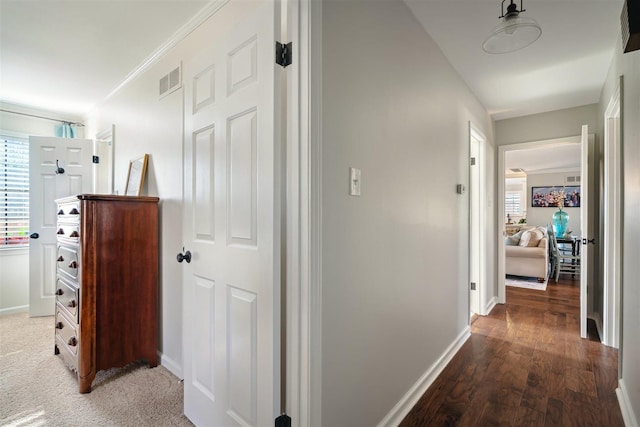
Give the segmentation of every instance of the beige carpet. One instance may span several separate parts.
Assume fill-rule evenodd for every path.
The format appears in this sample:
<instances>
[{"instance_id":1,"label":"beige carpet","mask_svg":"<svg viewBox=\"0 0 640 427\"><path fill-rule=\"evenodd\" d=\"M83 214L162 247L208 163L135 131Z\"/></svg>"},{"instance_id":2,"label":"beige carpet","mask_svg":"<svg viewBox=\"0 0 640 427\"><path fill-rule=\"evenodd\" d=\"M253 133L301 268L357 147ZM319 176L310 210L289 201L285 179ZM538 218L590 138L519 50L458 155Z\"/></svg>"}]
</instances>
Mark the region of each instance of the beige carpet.
<instances>
[{"instance_id":1,"label":"beige carpet","mask_svg":"<svg viewBox=\"0 0 640 427\"><path fill-rule=\"evenodd\" d=\"M26 313L0 316L0 426L193 426L183 414L183 387L178 378L161 366L150 369L146 364L133 364L121 369L112 369L98 373L91 393L79 395L77 382L72 372L66 368L61 359L53 354L54 330L54 317L29 318Z\"/></svg>"}]
</instances>

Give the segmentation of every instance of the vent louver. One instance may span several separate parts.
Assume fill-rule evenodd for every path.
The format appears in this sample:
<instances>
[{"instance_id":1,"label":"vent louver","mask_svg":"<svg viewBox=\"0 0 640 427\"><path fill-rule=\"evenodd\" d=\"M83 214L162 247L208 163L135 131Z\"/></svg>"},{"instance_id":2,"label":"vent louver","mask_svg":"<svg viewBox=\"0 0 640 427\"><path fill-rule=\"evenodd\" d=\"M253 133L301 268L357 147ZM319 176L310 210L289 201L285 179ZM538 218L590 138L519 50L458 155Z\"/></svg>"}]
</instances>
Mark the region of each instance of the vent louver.
<instances>
[{"instance_id":1,"label":"vent louver","mask_svg":"<svg viewBox=\"0 0 640 427\"><path fill-rule=\"evenodd\" d=\"M161 98L173 92L178 89L182 86L182 80L181 65L180 65L174 69L167 74L162 77L159 81L159 94L160 98Z\"/></svg>"}]
</instances>

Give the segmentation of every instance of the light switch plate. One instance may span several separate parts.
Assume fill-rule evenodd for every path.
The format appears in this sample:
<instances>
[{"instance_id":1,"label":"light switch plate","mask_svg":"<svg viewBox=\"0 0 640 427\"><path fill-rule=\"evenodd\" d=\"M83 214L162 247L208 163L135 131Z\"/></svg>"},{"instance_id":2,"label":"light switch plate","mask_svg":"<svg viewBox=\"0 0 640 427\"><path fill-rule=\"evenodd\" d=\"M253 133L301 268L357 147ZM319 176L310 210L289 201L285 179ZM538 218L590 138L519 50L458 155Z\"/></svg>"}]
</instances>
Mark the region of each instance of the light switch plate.
<instances>
[{"instance_id":1,"label":"light switch plate","mask_svg":"<svg viewBox=\"0 0 640 427\"><path fill-rule=\"evenodd\" d=\"M361 170L356 168L350 168L350 189L349 194L353 196L361 196Z\"/></svg>"}]
</instances>

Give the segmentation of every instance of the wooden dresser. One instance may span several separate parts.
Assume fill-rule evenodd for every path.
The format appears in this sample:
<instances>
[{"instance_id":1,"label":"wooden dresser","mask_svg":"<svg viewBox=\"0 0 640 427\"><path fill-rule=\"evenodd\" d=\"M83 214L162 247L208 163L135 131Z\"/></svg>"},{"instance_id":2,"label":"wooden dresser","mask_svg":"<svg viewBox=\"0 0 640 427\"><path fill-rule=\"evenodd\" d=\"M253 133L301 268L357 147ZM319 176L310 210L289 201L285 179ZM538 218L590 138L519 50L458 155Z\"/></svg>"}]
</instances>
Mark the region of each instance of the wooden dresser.
<instances>
[{"instance_id":1,"label":"wooden dresser","mask_svg":"<svg viewBox=\"0 0 640 427\"><path fill-rule=\"evenodd\" d=\"M57 246L57 278L55 324L55 351L77 375L81 394L89 392L97 371L115 367L121 367L136 360L145 359L151 367L157 366L158 306L158 198L83 194L57 200L58 217Z\"/></svg>"}]
</instances>

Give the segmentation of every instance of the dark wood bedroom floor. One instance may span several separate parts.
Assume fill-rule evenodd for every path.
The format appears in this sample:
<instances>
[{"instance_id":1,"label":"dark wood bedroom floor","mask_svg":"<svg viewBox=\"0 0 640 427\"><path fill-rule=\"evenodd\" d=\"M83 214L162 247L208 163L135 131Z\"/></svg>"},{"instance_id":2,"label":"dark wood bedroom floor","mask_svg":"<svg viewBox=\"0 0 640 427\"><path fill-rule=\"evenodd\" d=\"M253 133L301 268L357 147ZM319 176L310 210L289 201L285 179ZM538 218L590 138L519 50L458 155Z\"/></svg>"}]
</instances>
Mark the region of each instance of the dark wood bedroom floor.
<instances>
[{"instance_id":1,"label":"dark wood bedroom floor","mask_svg":"<svg viewBox=\"0 0 640 427\"><path fill-rule=\"evenodd\" d=\"M562 279L557 283L551 279L545 292L507 287L507 304L496 306L489 316L477 318L471 326L472 336L418 402L400 426L596 426L624 426L616 396L618 359L617 350L604 346L599 342L595 328L590 328L590 339L581 339L579 335L579 280Z\"/></svg>"}]
</instances>

